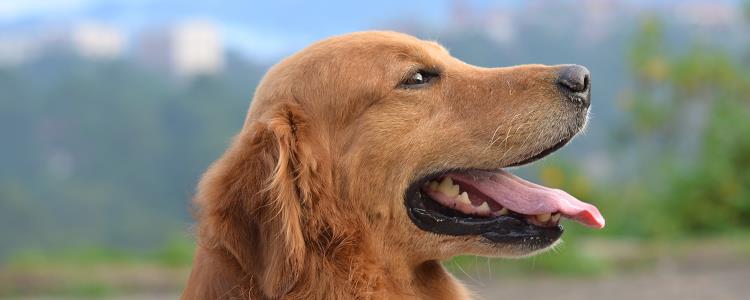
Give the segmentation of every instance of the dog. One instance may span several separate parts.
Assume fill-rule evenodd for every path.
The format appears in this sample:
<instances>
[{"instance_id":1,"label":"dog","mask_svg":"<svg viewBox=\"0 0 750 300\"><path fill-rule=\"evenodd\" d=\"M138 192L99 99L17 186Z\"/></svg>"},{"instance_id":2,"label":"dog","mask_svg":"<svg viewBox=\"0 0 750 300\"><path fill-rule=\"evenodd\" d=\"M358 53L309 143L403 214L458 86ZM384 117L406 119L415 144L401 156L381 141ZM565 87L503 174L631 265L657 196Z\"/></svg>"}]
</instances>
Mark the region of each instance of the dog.
<instances>
[{"instance_id":1,"label":"dog","mask_svg":"<svg viewBox=\"0 0 750 300\"><path fill-rule=\"evenodd\" d=\"M553 246L562 236L561 216L595 228L604 227L604 219L595 206L579 201L563 191L540 186L510 174L506 168L529 164L566 145L587 124L591 85L589 70L579 65L525 65L502 68L484 68L470 65L452 57L442 45L400 33L371 31L348 34L320 41L274 65L259 83L243 127L226 152L207 170L200 182L194 202L197 209L197 247L194 265L181 299L470 299L471 293L441 265L441 261L462 253L496 257L530 256Z\"/></svg>"}]
</instances>

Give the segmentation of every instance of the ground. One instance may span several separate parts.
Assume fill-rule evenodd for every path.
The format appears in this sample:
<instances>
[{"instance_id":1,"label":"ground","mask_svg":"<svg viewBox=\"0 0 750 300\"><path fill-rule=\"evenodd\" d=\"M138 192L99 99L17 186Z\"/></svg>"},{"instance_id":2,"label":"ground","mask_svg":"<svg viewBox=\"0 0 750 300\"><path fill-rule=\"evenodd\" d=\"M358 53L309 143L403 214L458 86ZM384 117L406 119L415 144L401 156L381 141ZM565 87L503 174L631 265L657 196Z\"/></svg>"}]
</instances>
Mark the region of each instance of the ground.
<instances>
[{"instance_id":1,"label":"ground","mask_svg":"<svg viewBox=\"0 0 750 300\"><path fill-rule=\"evenodd\" d=\"M502 299L547 300L551 299L562 300L606 299L611 300L661 300L668 299L691 300L703 300L707 299L718 300L735 300L746 299L750 293L750 263L736 265L725 265L697 268L684 265L666 265L650 271L595 278L570 278L552 277L530 278L514 278L487 280L465 279L466 284L476 291L479 299Z\"/></svg>"},{"instance_id":2,"label":"ground","mask_svg":"<svg viewBox=\"0 0 750 300\"><path fill-rule=\"evenodd\" d=\"M746 299L750 292L750 240L745 236L738 238L733 236L680 242L658 243L633 241L591 240L571 242L569 247L536 257L513 261L461 256L445 265L476 294L476 299L514 299L535 300L600 299L615 300L626 299L649 300L677 299L681 300L704 299L720 300ZM190 271L190 259L183 263L175 265L127 261L87 264L39 264L0 266L0 299L48 300L75 299L153 300L177 299Z\"/></svg>"}]
</instances>

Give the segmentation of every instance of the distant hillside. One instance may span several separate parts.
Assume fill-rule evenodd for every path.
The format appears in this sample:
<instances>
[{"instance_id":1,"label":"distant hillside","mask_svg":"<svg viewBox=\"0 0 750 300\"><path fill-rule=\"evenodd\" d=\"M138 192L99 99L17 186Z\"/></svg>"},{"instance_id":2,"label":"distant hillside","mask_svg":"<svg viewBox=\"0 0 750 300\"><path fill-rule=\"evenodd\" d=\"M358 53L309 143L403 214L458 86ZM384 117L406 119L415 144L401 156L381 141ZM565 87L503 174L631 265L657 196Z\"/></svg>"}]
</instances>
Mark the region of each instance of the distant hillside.
<instances>
[{"instance_id":1,"label":"distant hillside","mask_svg":"<svg viewBox=\"0 0 750 300\"><path fill-rule=\"evenodd\" d=\"M263 68L236 61L225 74L183 82L136 68L124 61L101 63L82 61L73 57L53 56L18 68L0 70L0 134L5 142L0 149L0 225L0 255L28 247L58 247L99 244L136 248L157 246L171 234L187 231L190 219L188 204L200 174L223 150L242 124L245 112Z\"/></svg>"}]
</instances>

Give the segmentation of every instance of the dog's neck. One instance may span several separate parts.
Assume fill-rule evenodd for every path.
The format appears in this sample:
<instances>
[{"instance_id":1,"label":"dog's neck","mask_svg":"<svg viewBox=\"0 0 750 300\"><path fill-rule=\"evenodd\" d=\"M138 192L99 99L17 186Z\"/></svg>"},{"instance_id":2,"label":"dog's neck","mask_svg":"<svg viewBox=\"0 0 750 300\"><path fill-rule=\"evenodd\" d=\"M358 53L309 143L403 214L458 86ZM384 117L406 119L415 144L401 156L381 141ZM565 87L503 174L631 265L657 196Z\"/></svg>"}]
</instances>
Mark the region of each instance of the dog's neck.
<instances>
[{"instance_id":1,"label":"dog's neck","mask_svg":"<svg viewBox=\"0 0 750 300\"><path fill-rule=\"evenodd\" d=\"M359 251L348 257L325 257L315 254L306 261L305 271L294 286L283 299L469 299L468 294L464 287L435 260L429 260L418 262L411 261L380 248L376 251ZM216 299L222 295L244 299L267 299L251 274L246 274L235 260L224 251L204 249L199 249L196 258L196 265L190 277L202 277L203 285L186 291L182 299Z\"/></svg>"},{"instance_id":2,"label":"dog's neck","mask_svg":"<svg viewBox=\"0 0 750 300\"><path fill-rule=\"evenodd\" d=\"M452 299L468 299L468 291L436 260L410 258L400 254L396 245L384 245L379 241L355 239L352 243L337 251L337 255L327 255L314 252L307 261L309 265L304 268L306 271L291 293L303 294L305 299ZM369 238L382 240L375 237Z\"/></svg>"},{"instance_id":3,"label":"dog's neck","mask_svg":"<svg viewBox=\"0 0 750 300\"><path fill-rule=\"evenodd\" d=\"M427 260L416 264L400 262L401 263L393 262L389 265L384 266L381 274L383 281L386 285L383 290L383 297L389 299L469 299L468 294L464 287L446 271L439 261L435 260ZM386 252L385 256L394 256Z\"/></svg>"},{"instance_id":4,"label":"dog's neck","mask_svg":"<svg viewBox=\"0 0 750 300\"><path fill-rule=\"evenodd\" d=\"M448 273L438 261L430 260L417 263L410 262L390 252L384 251L380 255L370 256L366 259L354 259L357 263L351 265L349 269L331 270L321 269L310 271L317 273L318 282L310 282L310 288L321 289L320 283L325 282L330 292L321 297L327 299L468 299L467 293L461 284ZM349 287L349 290L339 295L335 290L342 290L342 287ZM337 294L341 297L335 298L330 296ZM346 281L340 280L346 277Z\"/></svg>"}]
</instances>

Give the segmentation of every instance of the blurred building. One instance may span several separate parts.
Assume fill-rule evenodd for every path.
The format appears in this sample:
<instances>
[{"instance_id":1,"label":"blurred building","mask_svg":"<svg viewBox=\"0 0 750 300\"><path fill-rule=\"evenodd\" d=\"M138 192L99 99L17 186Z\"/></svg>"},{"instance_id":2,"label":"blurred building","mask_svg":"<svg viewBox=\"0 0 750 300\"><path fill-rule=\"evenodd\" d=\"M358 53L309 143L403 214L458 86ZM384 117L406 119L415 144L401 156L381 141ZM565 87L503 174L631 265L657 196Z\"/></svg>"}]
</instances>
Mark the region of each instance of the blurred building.
<instances>
[{"instance_id":1,"label":"blurred building","mask_svg":"<svg viewBox=\"0 0 750 300\"><path fill-rule=\"evenodd\" d=\"M620 0L581 0L577 7L581 13L580 20L582 24L579 29L585 42L596 42L605 41L615 28L618 20L622 18L625 13L625 9Z\"/></svg>"},{"instance_id":2,"label":"blurred building","mask_svg":"<svg viewBox=\"0 0 750 300\"><path fill-rule=\"evenodd\" d=\"M89 59L114 59L122 56L127 42L123 32L116 27L96 22L83 22L72 25L68 24L46 24L16 28L0 32L0 65L16 65L30 62L43 55L61 53L70 53Z\"/></svg>"},{"instance_id":3,"label":"blurred building","mask_svg":"<svg viewBox=\"0 0 750 300\"><path fill-rule=\"evenodd\" d=\"M103 24L90 22L78 23L73 27L69 34L70 43L76 53L87 58L116 58L122 55L126 41L125 37L119 29L115 27Z\"/></svg>"},{"instance_id":4,"label":"blurred building","mask_svg":"<svg viewBox=\"0 0 750 300\"><path fill-rule=\"evenodd\" d=\"M679 20L691 25L707 28L726 28L731 27L736 24L740 24L743 18L741 10L737 9L737 5L732 3L726 3L725 2L687 2L679 3L674 7L673 12L674 16Z\"/></svg>"},{"instance_id":5,"label":"blurred building","mask_svg":"<svg viewBox=\"0 0 750 300\"><path fill-rule=\"evenodd\" d=\"M173 73L179 76L190 76L206 74L214 74L220 72L224 66L224 56L225 52L220 34L216 25L210 22L200 21L190 21L171 26L143 31L138 40L136 47L136 56L139 61L146 66Z\"/></svg>"},{"instance_id":6,"label":"blurred building","mask_svg":"<svg viewBox=\"0 0 750 300\"><path fill-rule=\"evenodd\" d=\"M499 44L510 44L516 37L517 31L515 17L512 11L501 9L492 9L485 18L484 21L483 27L489 38Z\"/></svg>"},{"instance_id":7,"label":"blurred building","mask_svg":"<svg viewBox=\"0 0 750 300\"><path fill-rule=\"evenodd\" d=\"M470 1L462 0L453 0L450 9L450 30L455 32L470 31L476 31L486 33L490 39L499 44L507 44L513 41L516 37L517 31L515 11L502 7L491 7L483 9L479 9L471 5Z\"/></svg>"}]
</instances>

